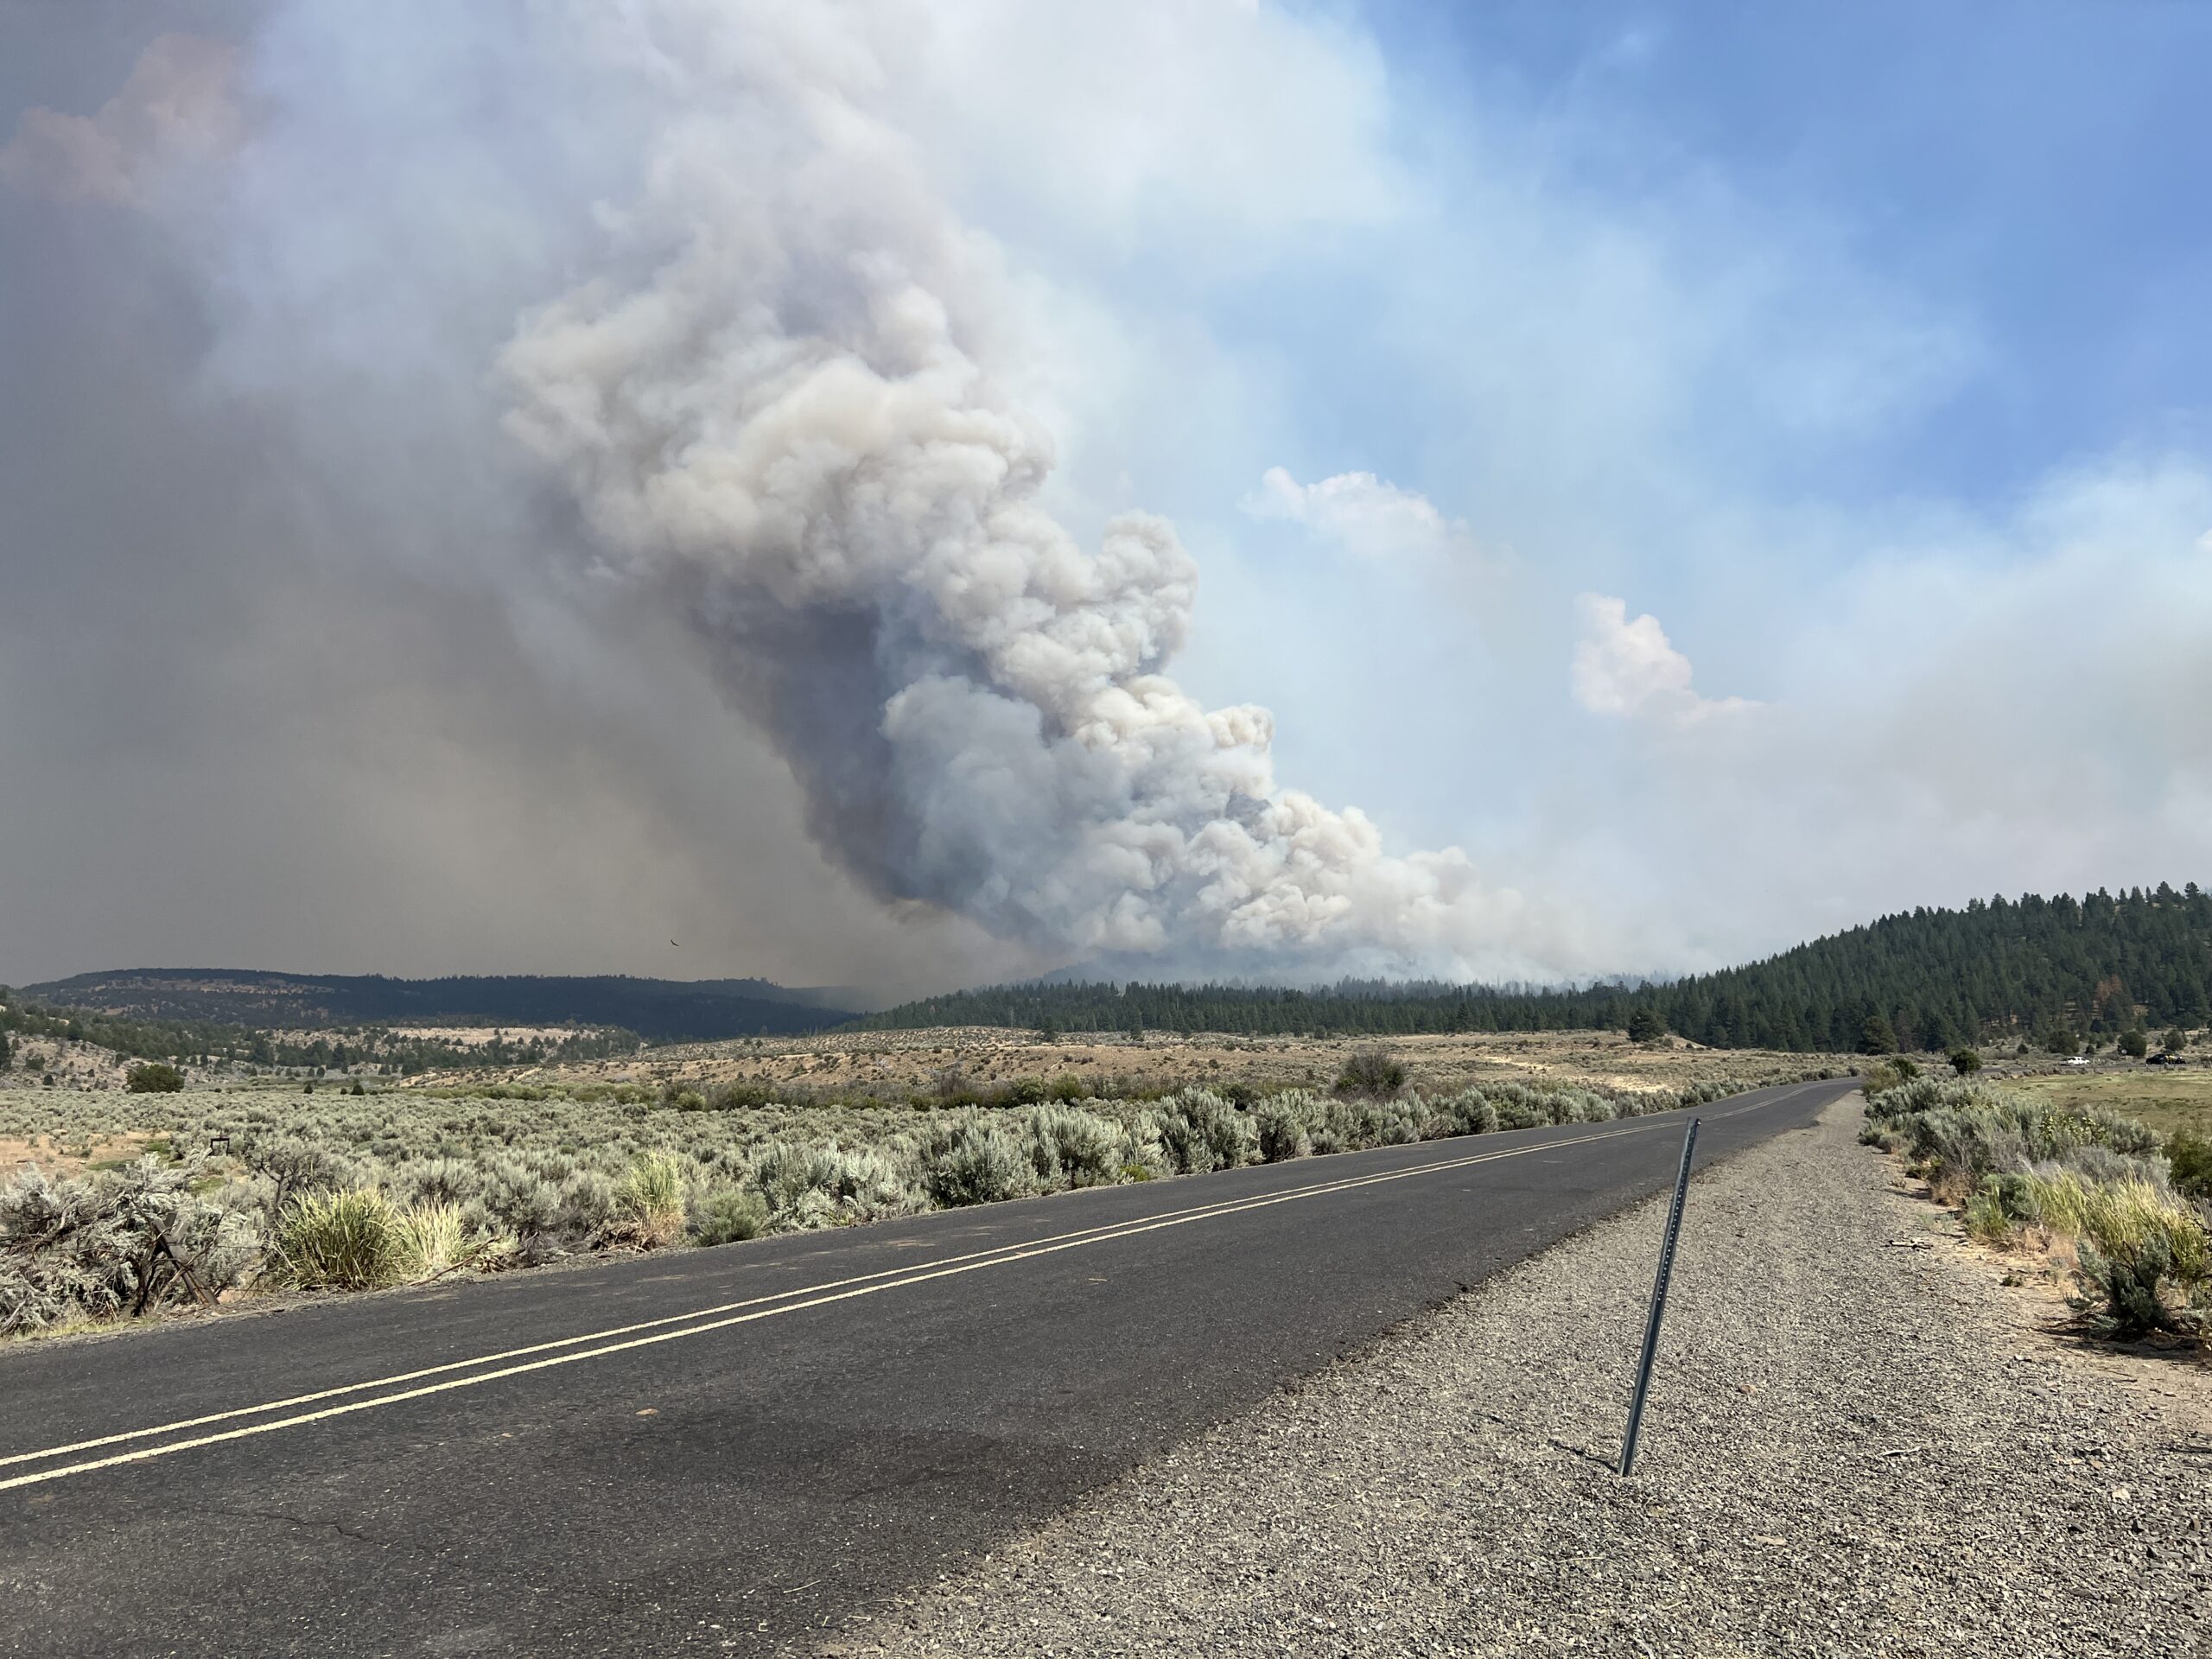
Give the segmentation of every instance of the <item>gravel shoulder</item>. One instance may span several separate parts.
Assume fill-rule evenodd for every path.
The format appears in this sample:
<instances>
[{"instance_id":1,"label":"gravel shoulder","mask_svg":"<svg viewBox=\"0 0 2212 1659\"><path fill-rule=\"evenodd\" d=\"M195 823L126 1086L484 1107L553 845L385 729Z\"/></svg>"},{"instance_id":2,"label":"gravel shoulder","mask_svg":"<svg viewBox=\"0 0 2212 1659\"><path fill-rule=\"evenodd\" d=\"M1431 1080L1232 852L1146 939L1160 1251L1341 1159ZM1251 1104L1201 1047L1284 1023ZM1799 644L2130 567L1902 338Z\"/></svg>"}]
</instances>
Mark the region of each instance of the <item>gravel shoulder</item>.
<instances>
[{"instance_id":1,"label":"gravel shoulder","mask_svg":"<svg viewBox=\"0 0 2212 1659\"><path fill-rule=\"evenodd\" d=\"M1809 1129L1776 1138L1698 1178L1635 1479L1611 1472L1662 1211L1647 1204L1534 1258L1253 1414L1219 1427L955 1578L850 1625L823 1650L834 1655L2212 1655L2212 1455L2202 1367L2184 1359L2143 1360L2132 1376L2039 1330L1975 1255L1936 1236L1936 1211L1902 1190L1888 1161L1855 1142L1860 1102L1852 1096Z\"/></svg>"}]
</instances>

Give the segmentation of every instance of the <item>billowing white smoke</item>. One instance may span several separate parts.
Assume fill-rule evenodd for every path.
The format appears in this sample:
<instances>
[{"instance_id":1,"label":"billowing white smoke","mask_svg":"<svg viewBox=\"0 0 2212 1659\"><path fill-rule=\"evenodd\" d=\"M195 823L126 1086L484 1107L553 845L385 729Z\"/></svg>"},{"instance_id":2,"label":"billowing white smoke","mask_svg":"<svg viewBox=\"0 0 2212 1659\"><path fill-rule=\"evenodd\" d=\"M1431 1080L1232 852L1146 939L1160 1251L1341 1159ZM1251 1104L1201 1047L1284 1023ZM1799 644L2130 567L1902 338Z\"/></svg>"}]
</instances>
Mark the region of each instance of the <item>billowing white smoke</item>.
<instances>
[{"instance_id":1,"label":"billowing white smoke","mask_svg":"<svg viewBox=\"0 0 2212 1659\"><path fill-rule=\"evenodd\" d=\"M635 200L606 212L611 269L527 316L501 358L511 430L574 494L616 574L675 595L707 639L734 701L771 733L807 794L812 831L844 866L883 895L949 906L1003 935L1066 953L1161 953L1187 962L1269 951L1324 963L1461 963L1478 955L1486 901L1459 852L1388 857L1370 820L1275 785L1264 709L1205 709L1162 671L1189 632L1198 573L1167 522L1135 512L1113 521L1095 550L1081 547L1036 501L1054 459L1050 439L1011 404L992 369L1004 313L990 251L937 196L909 146L873 105L895 68L892 13L668 1L576 17L601 60L643 68L669 102Z\"/></svg>"}]
</instances>

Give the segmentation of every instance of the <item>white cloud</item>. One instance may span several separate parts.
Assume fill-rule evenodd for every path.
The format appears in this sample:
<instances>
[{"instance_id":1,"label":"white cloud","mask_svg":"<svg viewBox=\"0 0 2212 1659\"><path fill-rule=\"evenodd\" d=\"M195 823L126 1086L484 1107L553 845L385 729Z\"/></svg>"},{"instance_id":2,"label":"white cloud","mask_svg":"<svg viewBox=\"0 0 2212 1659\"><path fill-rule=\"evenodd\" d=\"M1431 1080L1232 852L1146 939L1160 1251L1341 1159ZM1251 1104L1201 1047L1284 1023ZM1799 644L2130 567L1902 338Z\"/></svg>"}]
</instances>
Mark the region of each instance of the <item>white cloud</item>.
<instances>
[{"instance_id":1,"label":"white cloud","mask_svg":"<svg viewBox=\"0 0 2212 1659\"><path fill-rule=\"evenodd\" d=\"M245 123L234 94L238 53L224 41L168 34L148 45L124 86L92 117L70 115L40 105L22 113L14 136L0 151L0 178L26 194L65 200L89 200L137 205L162 170L226 155L242 141Z\"/></svg>"},{"instance_id":2,"label":"white cloud","mask_svg":"<svg viewBox=\"0 0 2212 1659\"><path fill-rule=\"evenodd\" d=\"M1649 717L1677 725L1691 724L1720 715L1735 714L1758 706L1742 698L1708 699L1694 690L1691 661L1672 645L1658 620L1648 613L1629 620L1624 600L1587 592L1576 600L1576 611L1582 633L1572 663L1572 684L1576 702L1590 713L1615 717Z\"/></svg>"},{"instance_id":3,"label":"white cloud","mask_svg":"<svg viewBox=\"0 0 2212 1659\"><path fill-rule=\"evenodd\" d=\"M1264 474L1260 488L1243 498L1239 506L1249 518L1296 522L1360 557L1385 561L1440 556L1464 565L1478 562L1483 556L1465 521L1445 517L1425 495L1395 486L1368 471L1341 474L1302 486L1284 467L1274 466Z\"/></svg>"}]
</instances>

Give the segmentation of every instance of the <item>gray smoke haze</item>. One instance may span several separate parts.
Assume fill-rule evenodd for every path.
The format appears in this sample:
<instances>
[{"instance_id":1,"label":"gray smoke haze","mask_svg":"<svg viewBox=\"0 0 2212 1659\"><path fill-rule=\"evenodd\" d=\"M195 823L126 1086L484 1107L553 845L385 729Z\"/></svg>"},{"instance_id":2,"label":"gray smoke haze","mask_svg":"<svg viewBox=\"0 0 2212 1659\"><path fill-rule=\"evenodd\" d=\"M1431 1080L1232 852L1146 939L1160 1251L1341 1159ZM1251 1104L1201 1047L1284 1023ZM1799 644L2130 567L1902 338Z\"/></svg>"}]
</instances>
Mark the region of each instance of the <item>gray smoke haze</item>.
<instances>
[{"instance_id":1,"label":"gray smoke haze","mask_svg":"<svg viewBox=\"0 0 2212 1659\"><path fill-rule=\"evenodd\" d=\"M749 970L899 987L1107 956L1186 968L1541 969L1519 900L1485 890L1457 852L1390 856L1374 824L1277 783L1265 709L1203 707L1165 671L1190 632L1198 572L1168 523L1129 512L1083 546L1041 505L1053 443L1012 394L1024 348L994 251L939 198L888 105L918 13L893 4L828 9L643 0L626 5L238 9L206 39L157 37L60 108L48 92L0 152L0 227L11 273L7 349L11 563L0 682L18 714L0 763L17 783L3 814L11 860L3 969L19 977L136 957L264 959L272 938L308 967L616 966L649 971ZM664 932L719 954L670 961Z\"/></svg>"}]
</instances>

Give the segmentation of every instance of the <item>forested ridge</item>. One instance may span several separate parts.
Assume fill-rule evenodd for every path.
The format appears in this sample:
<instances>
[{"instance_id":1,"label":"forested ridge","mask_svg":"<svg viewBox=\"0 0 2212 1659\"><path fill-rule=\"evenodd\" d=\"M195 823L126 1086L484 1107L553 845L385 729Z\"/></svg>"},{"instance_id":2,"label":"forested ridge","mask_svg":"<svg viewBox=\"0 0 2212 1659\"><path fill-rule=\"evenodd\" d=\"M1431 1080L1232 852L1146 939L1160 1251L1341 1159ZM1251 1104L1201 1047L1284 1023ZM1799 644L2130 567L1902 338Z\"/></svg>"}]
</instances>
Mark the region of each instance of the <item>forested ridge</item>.
<instances>
[{"instance_id":1,"label":"forested ridge","mask_svg":"<svg viewBox=\"0 0 2212 1659\"><path fill-rule=\"evenodd\" d=\"M420 980L375 976L310 976L231 969L134 969L86 975L26 987L26 995L49 1007L98 1012L127 1020L215 1024L232 1028L302 1030L393 1025L581 1026L611 1028L660 1042L719 1040L734 1037L812 1031L849 1018L849 1007L836 1007L817 991L785 989L764 980L673 981L620 976L456 976Z\"/></svg>"},{"instance_id":2,"label":"forested ridge","mask_svg":"<svg viewBox=\"0 0 2212 1659\"><path fill-rule=\"evenodd\" d=\"M2212 896L2193 883L2176 888L1971 901L1963 910L1918 908L1802 945L1755 963L1662 984L1603 984L1563 989L1349 981L1313 990L1215 984L1043 982L989 988L911 1001L856 1023L868 1030L975 1025L1087 1031L1159 1030L1349 1035L1624 1028L1643 1009L1671 1032L1714 1046L1848 1052L1859 1047L1871 1020L1881 1019L1905 1048L1937 1049L2068 1027L2081 1034L2110 1033L2134 1025L2202 1027L2212 1022Z\"/></svg>"}]
</instances>

